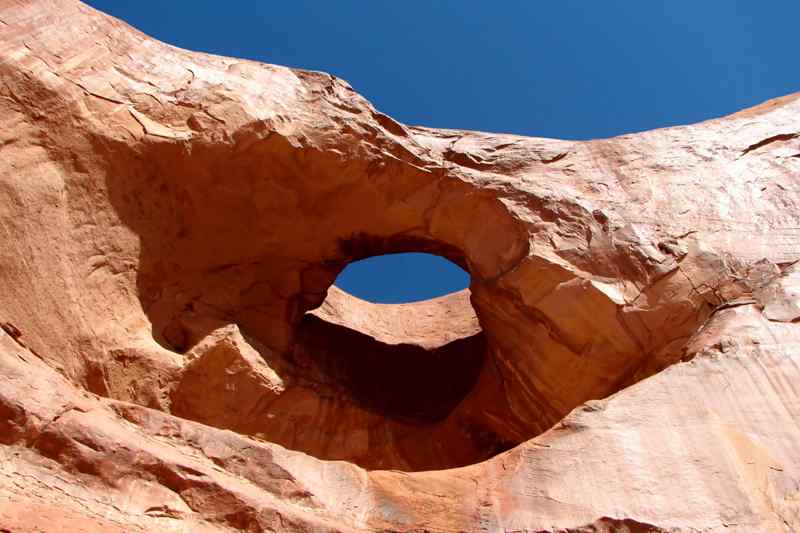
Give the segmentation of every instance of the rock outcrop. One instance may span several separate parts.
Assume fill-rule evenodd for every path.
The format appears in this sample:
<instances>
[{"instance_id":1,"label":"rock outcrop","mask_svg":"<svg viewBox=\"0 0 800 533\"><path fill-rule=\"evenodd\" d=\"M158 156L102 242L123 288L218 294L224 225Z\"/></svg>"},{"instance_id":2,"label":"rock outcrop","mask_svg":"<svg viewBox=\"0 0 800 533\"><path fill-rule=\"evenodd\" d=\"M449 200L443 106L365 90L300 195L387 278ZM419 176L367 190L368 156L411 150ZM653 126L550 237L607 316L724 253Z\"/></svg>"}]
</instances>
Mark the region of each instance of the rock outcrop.
<instances>
[{"instance_id":1,"label":"rock outcrop","mask_svg":"<svg viewBox=\"0 0 800 533\"><path fill-rule=\"evenodd\" d=\"M406 126L379 112L343 81L325 74L191 52L161 43L74 0L0 1L0 531L629 531L800 531L800 100L794 94L721 119L610 139L580 142ZM431 301L400 305L369 304L331 287L338 273L352 260L404 250L440 254L471 273L471 289Z\"/></svg>"}]
</instances>

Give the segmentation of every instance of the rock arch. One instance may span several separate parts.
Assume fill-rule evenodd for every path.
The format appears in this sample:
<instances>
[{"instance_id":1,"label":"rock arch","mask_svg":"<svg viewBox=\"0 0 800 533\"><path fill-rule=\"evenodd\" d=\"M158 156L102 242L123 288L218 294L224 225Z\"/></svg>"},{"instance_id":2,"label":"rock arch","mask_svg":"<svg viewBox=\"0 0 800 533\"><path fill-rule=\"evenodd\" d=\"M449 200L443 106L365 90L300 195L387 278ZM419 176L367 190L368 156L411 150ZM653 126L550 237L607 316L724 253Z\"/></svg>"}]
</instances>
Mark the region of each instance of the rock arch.
<instances>
[{"instance_id":1,"label":"rock arch","mask_svg":"<svg viewBox=\"0 0 800 533\"><path fill-rule=\"evenodd\" d=\"M161 44L73 0L0 1L0 280L0 458L13 469L0 472L0 516L18 529L50 527L55 519L110 532L121 523L161 531L171 519L193 529L311 530L511 530L568 531L637 526L658 531L797 528L798 433L797 350L798 170L798 98L794 94L723 119L602 140L577 142L406 126L379 112L344 82L329 75L189 52ZM338 270L356 257L396 250L432 251L461 263L472 275L471 293L424 305L474 311L481 333L447 341L468 344L474 367L441 402L369 405L376 396L352 370L335 365L345 354L324 354L315 340L333 330L348 343L374 344L398 333L375 320L368 328L347 318L366 306L329 288ZM325 461L259 439L258 414L271 415L265 397L289 398L294 390L285 372L299 362L328 374L358 409L419 428L443 427L456 412L474 423L454 424L467 453L397 446L384 456L372 452L370 437L308 439L307 451L328 459L344 449L347 461ZM517 447L476 464L432 472L418 471L472 463L518 442ZM267 440L297 445L280 427ZM314 413L321 395L301 397Z\"/></svg>"}]
</instances>

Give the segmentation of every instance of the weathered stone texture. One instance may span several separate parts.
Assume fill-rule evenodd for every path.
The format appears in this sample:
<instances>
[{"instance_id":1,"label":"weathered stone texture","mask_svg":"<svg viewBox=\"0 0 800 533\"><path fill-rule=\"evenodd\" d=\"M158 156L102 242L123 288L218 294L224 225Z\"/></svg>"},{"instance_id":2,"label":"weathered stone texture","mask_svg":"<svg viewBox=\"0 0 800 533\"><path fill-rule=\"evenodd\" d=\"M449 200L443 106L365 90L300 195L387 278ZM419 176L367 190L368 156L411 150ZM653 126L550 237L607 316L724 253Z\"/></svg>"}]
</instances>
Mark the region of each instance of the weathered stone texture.
<instances>
[{"instance_id":1,"label":"weathered stone texture","mask_svg":"<svg viewBox=\"0 0 800 533\"><path fill-rule=\"evenodd\" d=\"M701 124L583 142L406 126L379 112L341 80L325 74L191 52L163 44L74 0L0 0L0 469L0 530L23 531L583 531L800 531L800 139L800 101L795 94ZM402 251L431 252L449 258L471 273L471 289L431 301L393 306L362 302L331 286L342 267L365 256Z\"/></svg>"}]
</instances>

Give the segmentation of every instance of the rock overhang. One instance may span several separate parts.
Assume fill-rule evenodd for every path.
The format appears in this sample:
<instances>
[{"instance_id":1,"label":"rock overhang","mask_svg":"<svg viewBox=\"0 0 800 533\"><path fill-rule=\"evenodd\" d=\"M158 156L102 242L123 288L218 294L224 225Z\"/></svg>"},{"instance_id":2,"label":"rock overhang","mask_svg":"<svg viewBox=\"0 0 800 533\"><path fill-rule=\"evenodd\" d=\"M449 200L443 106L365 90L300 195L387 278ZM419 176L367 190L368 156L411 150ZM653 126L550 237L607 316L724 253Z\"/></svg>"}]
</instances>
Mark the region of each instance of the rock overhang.
<instances>
[{"instance_id":1,"label":"rock overhang","mask_svg":"<svg viewBox=\"0 0 800 533\"><path fill-rule=\"evenodd\" d=\"M54 461L74 483L113 485L114 471L181 495L189 509L169 503L176 517L225 515L227 525L267 527L276 515L256 510L252 494L271 494L271 506L295 529L331 521L354 528L515 529L575 530L585 526L715 530L735 521L750 530L797 522L791 485L799 476L790 452L799 440L791 427L798 405L790 387L795 333L792 262L797 260L798 107L791 96L720 120L604 140L576 142L403 126L378 112L345 83L331 76L178 50L148 38L76 2L2 3L2 109L2 219L10 245L0 258L9 282L0 309L17 334L3 337L6 392L0 403L5 440ZM486 341L469 414L482 423L452 428L488 448L522 442L515 450L465 469L403 475L318 461L259 442L251 417L223 417L291 390L278 371L295 349L307 312L322 303L338 269L358 256L408 248L438 252L471 271L471 301ZM386 455L388 465L416 471L473 461L402 444ZM346 437L309 438L321 458L338 449L369 457L369 430ZM216 396L223 413L190 402L234 382L257 392ZM644 504L634 496L654 492L669 502L700 494L677 512ZM271 440L288 443L301 428L320 426L312 417L286 423ZM309 412L322 412L320 396L305 392L286 399ZM714 474L714 491L697 476L683 476L686 458ZM255 437L234 436L172 416L170 412L236 430ZM210 494L204 476L231 499L215 504L194 494ZM198 454L189 465L175 460L175 449ZM115 439L138 451L128 455L112 449ZM240 468L241 461L259 465L269 476ZM155 439L144 448L134 442L136 433ZM35 395L44 387L68 402ZM426 444L434 438L416 435L403 441ZM253 493L241 488L242 478L257 484ZM73 23L56 27L55 11ZM351 494L342 505L329 491ZM372 440L380 449L401 440ZM364 206L365 218L355 217L352 205ZM318 479L334 469L337 481Z\"/></svg>"}]
</instances>

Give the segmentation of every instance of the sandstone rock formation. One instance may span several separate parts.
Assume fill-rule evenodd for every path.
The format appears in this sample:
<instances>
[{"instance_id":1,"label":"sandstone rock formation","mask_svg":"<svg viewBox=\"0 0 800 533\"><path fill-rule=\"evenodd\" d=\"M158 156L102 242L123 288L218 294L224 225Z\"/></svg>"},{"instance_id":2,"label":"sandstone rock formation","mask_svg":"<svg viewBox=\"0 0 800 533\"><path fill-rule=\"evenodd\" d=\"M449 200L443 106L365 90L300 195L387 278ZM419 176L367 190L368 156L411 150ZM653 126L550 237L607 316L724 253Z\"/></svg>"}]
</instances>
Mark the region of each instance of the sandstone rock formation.
<instances>
[{"instance_id":1,"label":"sandstone rock formation","mask_svg":"<svg viewBox=\"0 0 800 533\"><path fill-rule=\"evenodd\" d=\"M323 74L179 50L73 0L0 1L0 531L637 531L800 531L800 99L794 94L718 120L603 140L579 142L406 126L379 112L341 80ZM471 275L470 290L426 302L396 306L365 303L331 287L339 271L353 259L399 251L435 252L463 266Z\"/></svg>"}]
</instances>

